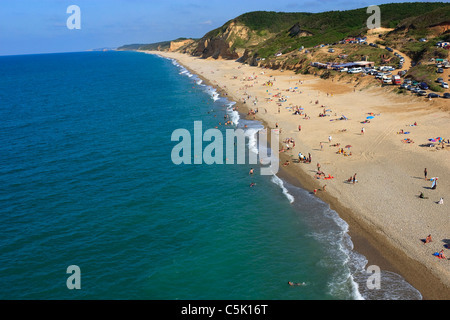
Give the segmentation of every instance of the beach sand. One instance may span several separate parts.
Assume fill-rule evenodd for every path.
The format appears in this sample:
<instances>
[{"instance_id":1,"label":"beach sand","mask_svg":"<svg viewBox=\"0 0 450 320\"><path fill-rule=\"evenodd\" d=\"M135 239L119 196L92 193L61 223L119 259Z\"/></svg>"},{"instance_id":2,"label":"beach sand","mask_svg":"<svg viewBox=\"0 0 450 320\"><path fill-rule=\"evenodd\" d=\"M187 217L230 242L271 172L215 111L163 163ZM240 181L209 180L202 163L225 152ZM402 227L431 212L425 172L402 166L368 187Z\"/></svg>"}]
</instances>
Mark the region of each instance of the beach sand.
<instances>
[{"instance_id":1,"label":"beach sand","mask_svg":"<svg viewBox=\"0 0 450 320\"><path fill-rule=\"evenodd\" d=\"M450 257L449 193L450 189L450 144L444 149L420 146L431 138L442 137L450 140L448 100L440 99L430 100L409 95L395 94L377 85L369 86L346 80L321 79L312 75L298 75L290 71L277 71L244 65L233 61L202 59L179 53L147 52L174 59L218 89L230 99L237 102L241 112L247 113L246 109L259 108L255 118L262 121L267 127L274 128L277 123L281 130L280 141L289 138L295 139L295 147L287 152L280 153L280 164L289 158L291 165L282 168L278 175L289 183L311 190L318 189L317 196L327 202L349 225L349 232L356 250L367 257L370 265L379 265L381 269L398 273L422 293L424 299L450 299L450 261L437 258L432 254L443 249L446 256ZM298 152L312 155L312 162L308 164L296 162ZM326 176L334 176L332 180L316 179L317 162ZM432 182L424 178L424 168L428 170L428 178L439 177L436 190L431 190ZM303 107L302 115L293 115L293 106ZM429 233L434 241L425 245L423 240ZM346 181L356 173L356 184ZM340 147L352 156L336 153ZM419 199L420 191L429 199ZM437 204L441 196L445 200L443 205ZM285 98L286 102L279 102L277 95ZM373 116L369 123L362 123L369 116ZM405 143L405 139L411 139L415 143ZM410 134L398 134L402 129ZM272 80L273 86L264 85ZM343 115L348 120L340 120ZM326 184L326 191L321 190Z\"/></svg>"}]
</instances>

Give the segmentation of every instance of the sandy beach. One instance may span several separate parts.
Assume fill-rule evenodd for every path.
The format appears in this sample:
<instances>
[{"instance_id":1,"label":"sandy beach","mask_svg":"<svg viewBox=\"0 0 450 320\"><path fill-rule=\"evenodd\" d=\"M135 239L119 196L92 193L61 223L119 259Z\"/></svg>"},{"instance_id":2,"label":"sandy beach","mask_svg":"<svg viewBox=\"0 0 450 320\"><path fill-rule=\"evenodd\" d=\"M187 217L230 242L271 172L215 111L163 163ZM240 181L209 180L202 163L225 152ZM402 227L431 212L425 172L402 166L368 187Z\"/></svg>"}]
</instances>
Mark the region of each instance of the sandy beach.
<instances>
[{"instance_id":1,"label":"sandy beach","mask_svg":"<svg viewBox=\"0 0 450 320\"><path fill-rule=\"evenodd\" d=\"M201 59L178 53L152 52L176 60L228 96L230 100L236 101L240 111L246 114L251 109L258 109L255 118L261 120L268 128L280 128L280 140L293 139L296 146L280 153L280 164L289 159L290 165L281 167L280 177L292 184L301 186L310 191L317 189L317 196L327 202L350 226L350 232L356 250L367 257L370 265L378 265L384 270L392 271L400 274L422 293L424 299L450 299L450 247L449 198L450 186L450 144L445 143L444 150L436 142L434 147L422 146L439 137L450 139L448 100L442 99L429 100L420 97L392 93L378 85L369 86L346 80L321 79L312 75L298 75L290 71L277 71L248 66L232 61ZM312 157L311 163L298 162L298 152ZM444 250L447 260L440 259L432 254ZM437 188L433 191L431 178L438 177ZM433 241L425 245L424 240L430 233ZM323 174L317 177L318 163ZM356 174L356 183L347 180ZM419 198L420 193L424 193L425 199ZM427 180L423 174L427 167ZM437 204L442 197L445 203Z\"/></svg>"}]
</instances>

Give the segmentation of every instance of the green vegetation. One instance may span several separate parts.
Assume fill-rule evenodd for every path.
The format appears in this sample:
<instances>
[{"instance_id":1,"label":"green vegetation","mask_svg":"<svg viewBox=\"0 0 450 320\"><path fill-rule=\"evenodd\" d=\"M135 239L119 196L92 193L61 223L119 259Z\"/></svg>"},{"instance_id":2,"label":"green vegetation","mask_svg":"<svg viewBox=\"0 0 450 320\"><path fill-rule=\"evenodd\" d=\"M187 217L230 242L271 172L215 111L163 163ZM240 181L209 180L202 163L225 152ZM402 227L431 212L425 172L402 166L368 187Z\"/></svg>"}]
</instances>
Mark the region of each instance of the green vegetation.
<instances>
[{"instance_id":1,"label":"green vegetation","mask_svg":"<svg viewBox=\"0 0 450 320\"><path fill-rule=\"evenodd\" d=\"M267 58L279 52L285 53L294 51L301 47L310 48L322 44L331 44L336 43L346 37L363 35L367 32L366 23L369 16L364 8L345 11L332 11L312 14L300 13L250 12L231 21L240 25L244 25L255 31L259 35L276 34L266 41L254 46L247 46L241 43L242 48L246 48L256 53L261 57ZM436 22L448 21L450 4L446 3L401 3L380 5L382 27L410 26L411 22L416 24L409 31L414 32L416 37L421 38L429 33L425 28L430 26L431 22ZM288 30L297 22L302 30L312 36L291 36ZM393 45L392 41L388 38L384 44Z\"/></svg>"},{"instance_id":2,"label":"green vegetation","mask_svg":"<svg viewBox=\"0 0 450 320\"><path fill-rule=\"evenodd\" d=\"M435 47L436 42L442 41L442 37L437 37L428 40L430 41L425 42L411 41L407 43L402 47L402 51L409 56L415 61L425 60L426 61L432 58L446 58L448 54L448 51L442 48Z\"/></svg>"},{"instance_id":3,"label":"green vegetation","mask_svg":"<svg viewBox=\"0 0 450 320\"><path fill-rule=\"evenodd\" d=\"M170 45L172 41L178 41L187 40L190 38L177 38L176 40L159 42L155 43L147 44L137 44L125 45L118 48L117 50L123 50L121 51L132 50L145 50L149 51L166 50L170 48ZM197 39L192 39L195 40Z\"/></svg>"},{"instance_id":4,"label":"green vegetation","mask_svg":"<svg viewBox=\"0 0 450 320\"><path fill-rule=\"evenodd\" d=\"M144 44L132 44L128 45L124 45L116 49L119 50L124 51L131 50L129 51L134 50L139 50L140 47L144 46Z\"/></svg>"},{"instance_id":5,"label":"green vegetation","mask_svg":"<svg viewBox=\"0 0 450 320\"><path fill-rule=\"evenodd\" d=\"M307 17L312 16L312 13L293 13L275 12L257 11L244 14L231 21L233 21L246 26L253 30L258 32L261 34L273 33L277 33L284 29L288 29L293 26L296 22L301 21Z\"/></svg>"},{"instance_id":6,"label":"green vegetation","mask_svg":"<svg viewBox=\"0 0 450 320\"><path fill-rule=\"evenodd\" d=\"M408 77L410 77L419 82L426 82L429 86L431 90L439 92L443 91L442 87L437 83L436 82L438 75L436 72L436 67L433 65L427 65L421 64L415 66L410 69L408 73Z\"/></svg>"},{"instance_id":7,"label":"green vegetation","mask_svg":"<svg viewBox=\"0 0 450 320\"><path fill-rule=\"evenodd\" d=\"M139 48L141 50L146 50L150 51L157 50L165 50L170 48L170 45L171 41L163 41L165 42L161 42L145 45Z\"/></svg>"}]
</instances>

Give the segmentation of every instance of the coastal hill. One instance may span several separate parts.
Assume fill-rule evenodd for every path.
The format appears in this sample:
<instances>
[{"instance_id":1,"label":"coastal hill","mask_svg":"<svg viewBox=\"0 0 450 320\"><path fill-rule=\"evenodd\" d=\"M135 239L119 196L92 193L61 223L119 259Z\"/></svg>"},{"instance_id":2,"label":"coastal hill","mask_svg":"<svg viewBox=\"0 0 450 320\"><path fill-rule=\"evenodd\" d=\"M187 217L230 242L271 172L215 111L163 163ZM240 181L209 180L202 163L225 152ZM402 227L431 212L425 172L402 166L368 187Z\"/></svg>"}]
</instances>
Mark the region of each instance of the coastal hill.
<instances>
[{"instance_id":1,"label":"coastal hill","mask_svg":"<svg viewBox=\"0 0 450 320\"><path fill-rule=\"evenodd\" d=\"M436 47L436 42L450 42L450 3L436 2L414 2L412 3L396 3L379 5L381 16L381 32L373 33L367 27L367 21L371 15L366 8L342 11L332 11L317 13L300 12L296 13L259 11L246 13L229 21L222 26L209 32L199 39L190 39L182 38L177 40L144 45L126 45L117 50L142 50L175 51L203 58L235 60L251 65L277 69L293 70L299 73L316 73L321 76L330 77L329 71L311 68L312 62L333 63L342 63L362 60L373 61L378 65L398 66L400 58L391 51L387 51L382 47L390 47L413 63L404 68L412 78L425 80L431 85L436 78L435 68L426 66L430 60L436 58L447 59L450 51L446 49ZM343 40L367 38L364 43ZM334 48L329 52L324 50L324 46ZM441 91L438 86L432 86L432 90ZM369 42L372 42L378 46L368 46Z\"/></svg>"}]
</instances>

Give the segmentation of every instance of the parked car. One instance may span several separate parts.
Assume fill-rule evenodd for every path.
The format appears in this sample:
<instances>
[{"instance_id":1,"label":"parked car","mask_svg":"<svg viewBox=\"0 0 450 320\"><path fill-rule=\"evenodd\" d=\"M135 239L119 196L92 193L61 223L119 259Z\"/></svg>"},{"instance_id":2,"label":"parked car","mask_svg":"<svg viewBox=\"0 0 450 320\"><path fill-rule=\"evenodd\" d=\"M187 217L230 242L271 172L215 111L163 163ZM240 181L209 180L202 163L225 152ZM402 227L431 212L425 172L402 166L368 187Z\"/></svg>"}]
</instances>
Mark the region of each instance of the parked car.
<instances>
[{"instance_id":1,"label":"parked car","mask_svg":"<svg viewBox=\"0 0 450 320\"><path fill-rule=\"evenodd\" d=\"M434 93L429 93L427 97L430 98L437 98L440 96L438 94Z\"/></svg>"},{"instance_id":2,"label":"parked car","mask_svg":"<svg viewBox=\"0 0 450 320\"><path fill-rule=\"evenodd\" d=\"M438 83L440 83L444 82L443 78L440 77L436 79L437 84Z\"/></svg>"},{"instance_id":3,"label":"parked car","mask_svg":"<svg viewBox=\"0 0 450 320\"><path fill-rule=\"evenodd\" d=\"M341 69L340 68L340 72L347 72L348 70L349 69L345 67Z\"/></svg>"},{"instance_id":4,"label":"parked car","mask_svg":"<svg viewBox=\"0 0 450 320\"><path fill-rule=\"evenodd\" d=\"M414 93L417 93L422 90L418 87L414 87L411 91Z\"/></svg>"},{"instance_id":5,"label":"parked car","mask_svg":"<svg viewBox=\"0 0 450 320\"><path fill-rule=\"evenodd\" d=\"M392 79L390 78L383 78L383 83L386 84L392 84Z\"/></svg>"},{"instance_id":6,"label":"parked car","mask_svg":"<svg viewBox=\"0 0 450 320\"><path fill-rule=\"evenodd\" d=\"M424 90L428 90L429 88L429 87L425 82L421 82L419 85L420 88Z\"/></svg>"},{"instance_id":7,"label":"parked car","mask_svg":"<svg viewBox=\"0 0 450 320\"><path fill-rule=\"evenodd\" d=\"M449 87L448 83L444 82L440 85L444 88L446 89L450 88Z\"/></svg>"},{"instance_id":8,"label":"parked car","mask_svg":"<svg viewBox=\"0 0 450 320\"><path fill-rule=\"evenodd\" d=\"M446 99L450 99L450 93L444 93L442 97Z\"/></svg>"},{"instance_id":9,"label":"parked car","mask_svg":"<svg viewBox=\"0 0 450 320\"><path fill-rule=\"evenodd\" d=\"M356 67L358 68L353 68L349 70L348 69L348 73L353 73L351 74L359 73L363 71L361 67Z\"/></svg>"},{"instance_id":10,"label":"parked car","mask_svg":"<svg viewBox=\"0 0 450 320\"><path fill-rule=\"evenodd\" d=\"M380 67L380 70L383 71L394 71L395 69L394 67L390 66L384 66Z\"/></svg>"},{"instance_id":11,"label":"parked car","mask_svg":"<svg viewBox=\"0 0 450 320\"><path fill-rule=\"evenodd\" d=\"M385 49L390 52L393 52L393 49L389 47L386 47Z\"/></svg>"},{"instance_id":12,"label":"parked car","mask_svg":"<svg viewBox=\"0 0 450 320\"><path fill-rule=\"evenodd\" d=\"M437 73L443 73L443 71L444 73L443 68L438 68L437 71Z\"/></svg>"},{"instance_id":13,"label":"parked car","mask_svg":"<svg viewBox=\"0 0 450 320\"><path fill-rule=\"evenodd\" d=\"M427 94L427 92L423 90L420 90L418 93L418 95L422 96L426 96Z\"/></svg>"},{"instance_id":14,"label":"parked car","mask_svg":"<svg viewBox=\"0 0 450 320\"><path fill-rule=\"evenodd\" d=\"M392 82L395 84L401 84L401 81L400 76L396 75L393 75L391 78Z\"/></svg>"}]
</instances>

